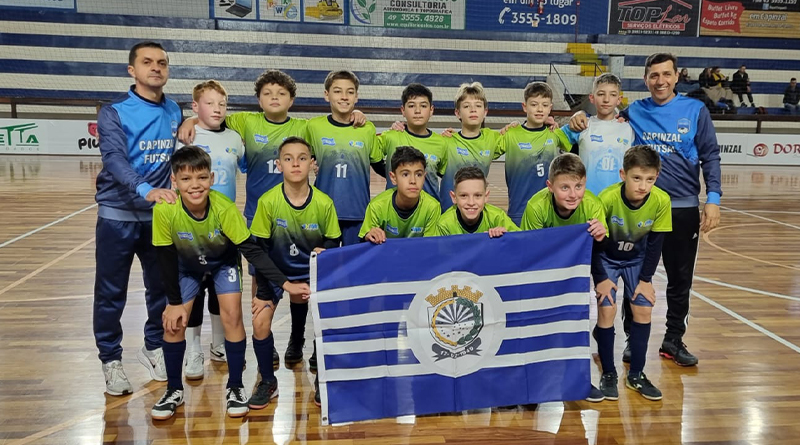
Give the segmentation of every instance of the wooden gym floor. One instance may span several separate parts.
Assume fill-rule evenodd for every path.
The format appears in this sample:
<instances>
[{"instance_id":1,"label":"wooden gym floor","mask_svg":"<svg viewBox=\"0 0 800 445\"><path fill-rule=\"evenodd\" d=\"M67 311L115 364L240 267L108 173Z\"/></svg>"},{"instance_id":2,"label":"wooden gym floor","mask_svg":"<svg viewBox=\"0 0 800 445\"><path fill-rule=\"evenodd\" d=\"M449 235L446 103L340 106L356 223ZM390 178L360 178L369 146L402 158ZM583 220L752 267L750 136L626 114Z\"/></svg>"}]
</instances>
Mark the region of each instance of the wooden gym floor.
<instances>
[{"instance_id":1,"label":"wooden gym floor","mask_svg":"<svg viewBox=\"0 0 800 445\"><path fill-rule=\"evenodd\" d=\"M650 402L620 385L620 401L596 403L578 402L542 404L537 410L479 411L446 415L372 421L334 427L320 427L318 410L313 403L313 376L304 365L277 371L281 393L275 404L237 420L227 418L223 407L225 366L208 362L205 381L187 384L187 403L171 421L152 422L148 410L163 392L164 383L149 382L147 372L134 357L141 344L144 306L140 268L135 263L124 319L124 365L135 392L126 397L107 397L92 334L92 297L94 273L94 179L101 167L99 157L0 156L0 444L190 443L429 444L439 443L478 444L658 444L683 443L796 444L800 435L800 247L800 168L724 167L722 226L702 237L686 344L700 359L699 366L685 369L658 357L657 350L664 331L664 276L656 278L660 300L656 305L646 373L664 393L662 402ZM287 305L280 305L275 320L276 343L281 354L286 347L290 324ZM491 202L506 205L502 163L494 165L491 176ZM255 381L255 359L249 346L244 380L248 390ZM622 375L621 351L624 343L618 334L616 363ZM210 332L206 322L203 344L208 347ZM307 337L313 336L309 321Z\"/></svg>"}]
</instances>

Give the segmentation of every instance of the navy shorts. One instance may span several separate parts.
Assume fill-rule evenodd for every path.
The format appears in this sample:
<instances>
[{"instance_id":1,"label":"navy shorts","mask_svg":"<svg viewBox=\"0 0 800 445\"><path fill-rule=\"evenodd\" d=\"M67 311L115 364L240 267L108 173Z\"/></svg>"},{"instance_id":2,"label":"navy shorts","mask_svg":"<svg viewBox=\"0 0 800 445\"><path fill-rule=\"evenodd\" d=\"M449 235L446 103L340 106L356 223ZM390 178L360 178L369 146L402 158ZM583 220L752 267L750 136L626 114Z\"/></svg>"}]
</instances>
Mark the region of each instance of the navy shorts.
<instances>
[{"instance_id":1,"label":"navy shorts","mask_svg":"<svg viewBox=\"0 0 800 445\"><path fill-rule=\"evenodd\" d=\"M217 295L221 295L242 292L242 272L239 264L222 265L210 274ZM179 281L182 301L184 304L194 300L200 291L205 273L201 273L185 271L179 271Z\"/></svg>"},{"instance_id":2,"label":"navy shorts","mask_svg":"<svg viewBox=\"0 0 800 445\"><path fill-rule=\"evenodd\" d=\"M642 259L623 261L618 261L609 259L604 256L601 258L602 264L609 279L616 285L621 276L624 284L624 298L630 300L633 305L648 307L654 306L645 297L640 294L635 297L632 295L639 281L639 276L642 265ZM611 302L606 299L602 302L601 306L612 306ZM610 295L616 304L616 292L612 290Z\"/></svg>"}]
</instances>

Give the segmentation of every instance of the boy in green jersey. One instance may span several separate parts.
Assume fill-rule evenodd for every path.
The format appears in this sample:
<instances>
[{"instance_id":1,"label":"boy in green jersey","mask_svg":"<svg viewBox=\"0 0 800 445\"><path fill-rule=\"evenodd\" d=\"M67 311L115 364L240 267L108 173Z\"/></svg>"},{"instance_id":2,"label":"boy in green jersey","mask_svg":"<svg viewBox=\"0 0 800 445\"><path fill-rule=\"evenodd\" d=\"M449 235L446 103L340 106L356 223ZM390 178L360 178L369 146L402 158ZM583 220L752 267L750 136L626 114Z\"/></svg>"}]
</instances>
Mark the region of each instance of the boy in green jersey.
<instances>
[{"instance_id":1,"label":"boy in green jersey","mask_svg":"<svg viewBox=\"0 0 800 445\"><path fill-rule=\"evenodd\" d=\"M438 201L422 190L425 179L426 156L413 147L401 146L396 149L391 161L394 170L390 174L390 180L398 187L383 192L371 200L367 208L365 219L358 236L375 244L382 244L388 238L404 238L428 236L436 236L436 225L440 214Z\"/></svg>"},{"instance_id":2,"label":"boy in green jersey","mask_svg":"<svg viewBox=\"0 0 800 445\"><path fill-rule=\"evenodd\" d=\"M363 127L355 128L352 123L352 115L358 99L359 80L351 71L335 71L330 73L325 80L325 99L331 105L331 114L309 120L306 130L305 140L309 142L319 168L316 178L315 186L332 198L335 204L343 237L342 245L350 245L359 242L358 231L363 221L366 208L369 201L370 165L380 176L385 176L385 168L382 154L378 145L374 125L368 121Z\"/></svg>"},{"instance_id":3,"label":"boy in green jersey","mask_svg":"<svg viewBox=\"0 0 800 445\"><path fill-rule=\"evenodd\" d=\"M552 109L553 93L549 86L542 82L532 82L527 85L524 91L523 109L526 113L528 119L521 125L508 128L501 138L498 153L505 154L505 174L509 197L508 215L515 223L519 224L528 201L534 194L546 187L547 175L551 161L564 150L568 151L573 147L561 129L551 130L546 124Z\"/></svg>"},{"instance_id":4,"label":"boy in green jersey","mask_svg":"<svg viewBox=\"0 0 800 445\"><path fill-rule=\"evenodd\" d=\"M301 138L291 137L280 145L278 167L282 173L283 182L269 190L259 199L256 213L251 226L252 235L267 249L272 260L289 281L306 287L309 279L309 261L311 253L338 246L341 233L333 200L318 189L309 185L309 174L312 163L311 149L308 143ZM250 408L259 409L266 407L270 400L277 396L277 381L269 358L275 342L270 329L275 308L283 293L275 281L265 282L263 276L257 275L259 293L252 303L253 319L253 346L259 366L261 379L249 402ZM290 294L293 318L288 351L296 351L301 362L308 301L308 294ZM303 323L294 323L295 307L304 307ZM316 370L316 347L309 363L312 370ZM269 295L269 299L263 299L259 295Z\"/></svg>"},{"instance_id":5,"label":"boy in green jersey","mask_svg":"<svg viewBox=\"0 0 800 445\"><path fill-rule=\"evenodd\" d=\"M482 170L474 166L464 166L455 173L455 190L450 192L450 196L454 205L442 214L438 222L438 235L450 235L488 232L490 237L498 237L507 232L512 232L520 230L503 210L493 205L487 203L489 193L487 180Z\"/></svg>"},{"instance_id":6,"label":"boy in green jersey","mask_svg":"<svg viewBox=\"0 0 800 445\"><path fill-rule=\"evenodd\" d=\"M434 111L431 90L419 83L411 83L403 90L401 111L406 120L402 131L394 130L389 130L378 135L378 142L381 150L386 160L390 161L396 149L401 146L413 146L422 152L426 159L426 176L423 190L438 200L447 199L447 197L439 197L440 177L444 175L446 164L448 139L428 129L427 125ZM395 187L391 181L387 180L386 189ZM393 167L389 165L387 170L392 171Z\"/></svg>"},{"instance_id":7,"label":"boy in green jersey","mask_svg":"<svg viewBox=\"0 0 800 445\"><path fill-rule=\"evenodd\" d=\"M588 231L595 241L592 250L592 273L597 265L597 258L606 241L607 230L605 214L601 203L598 198L585 188L586 170L579 156L571 153L565 153L556 157L550 164L547 188L538 192L529 200L523 215L521 226L522 231L589 223ZM603 393L593 385L586 401L597 402L604 400Z\"/></svg>"},{"instance_id":8,"label":"boy in green jersey","mask_svg":"<svg viewBox=\"0 0 800 445\"><path fill-rule=\"evenodd\" d=\"M672 230L671 202L668 194L654 185L658 177L661 165L659 154L649 146L639 145L626 150L619 174L623 182L612 185L601 192L599 198L603 206L609 229L609 241L599 256L599 267L592 268L598 303L598 320L593 333L597 343L603 372L600 382L600 389L607 399L616 400L618 396L617 375L613 358L617 281L621 276L624 284L624 298L631 301L632 317L629 340L630 356L630 367L626 381L626 387L635 390L648 400L660 400L663 394L648 380L643 371L651 326L651 315L656 296L651 280L659 261L664 235Z\"/></svg>"},{"instance_id":9,"label":"boy in green jersey","mask_svg":"<svg viewBox=\"0 0 800 445\"><path fill-rule=\"evenodd\" d=\"M168 384L164 394L151 410L152 419L164 420L173 416L178 406L183 405L183 388L181 370L186 348L185 331L189 315L204 276L210 273L218 296L225 337L225 347L229 371L226 399L228 416L241 417L248 413L248 405L242 381L246 343L241 308L241 272L239 252L243 253L259 273L276 283L280 283L290 294L307 295L311 292L307 285L297 285L288 281L251 237L244 220L233 202L223 194L211 189L214 179L209 155L198 146L185 146L174 153L171 159L172 180L179 193L176 204L158 203L153 209L153 240L167 293L168 303L162 316L164 328L164 353Z\"/></svg>"}]
</instances>

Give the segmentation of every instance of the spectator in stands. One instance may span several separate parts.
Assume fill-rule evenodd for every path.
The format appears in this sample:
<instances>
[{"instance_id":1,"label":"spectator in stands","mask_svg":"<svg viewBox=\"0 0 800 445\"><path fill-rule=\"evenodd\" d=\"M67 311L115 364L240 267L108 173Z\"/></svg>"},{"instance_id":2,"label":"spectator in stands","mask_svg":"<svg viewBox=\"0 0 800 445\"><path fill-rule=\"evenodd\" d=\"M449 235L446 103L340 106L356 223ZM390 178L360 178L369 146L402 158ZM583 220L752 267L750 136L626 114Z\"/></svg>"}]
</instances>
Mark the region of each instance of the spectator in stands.
<instances>
[{"instance_id":1,"label":"spectator in stands","mask_svg":"<svg viewBox=\"0 0 800 445\"><path fill-rule=\"evenodd\" d=\"M708 96L714 103L723 108L734 107L733 100L733 93L728 86L728 79L720 72L719 67L716 66L706 70L702 73L707 75L706 86L703 86L703 80L701 80L701 85Z\"/></svg>"},{"instance_id":2,"label":"spectator in stands","mask_svg":"<svg viewBox=\"0 0 800 445\"><path fill-rule=\"evenodd\" d=\"M695 82L692 80L687 68L682 68L679 74L678 84L679 83L686 83L690 84Z\"/></svg>"},{"instance_id":3,"label":"spectator in stands","mask_svg":"<svg viewBox=\"0 0 800 445\"><path fill-rule=\"evenodd\" d=\"M800 112L800 91L797 87L797 82L796 78L791 78L789 85L784 92L783 103L786 110L790 112Z\"/></svg>"},{"instance_id":4,"label":"spectator in stands","mask_svg":"<svg viewBox=\"0 0 800 445\"><path fill-rule=\"evenodd\" d=\"M742 95L746 94L750 102L750 106L755 108L755 106L751 90L749 78L745 65L741 65L738 71L733 74L733 79L731 85L731 90L737 94L741 107L745 107L746 105Z\"/></svg>"},{"instance_id":5,"label":"spectator in stands","mask_svg":"<svg viewBox=\"0 0 800 445\"><path fill-rule=\"evenodd\" d=\"M678 81L676 84L676 92L686 94L699 89L700 87L697 81L692 80L687 68L683 68L679 74Z\"/></svg>"},{"instance_id":6,"label":"spectator in stands","mask_svg":"<svg viewBox=\"0 0 800 445\"><path fill-rule=\"evenodd\" d=\"M707 67L703 69L703 70L699 76L698 80L701 87L705 89L712 87L712 81L711 68Z\"/></svg>"}]
</instances>

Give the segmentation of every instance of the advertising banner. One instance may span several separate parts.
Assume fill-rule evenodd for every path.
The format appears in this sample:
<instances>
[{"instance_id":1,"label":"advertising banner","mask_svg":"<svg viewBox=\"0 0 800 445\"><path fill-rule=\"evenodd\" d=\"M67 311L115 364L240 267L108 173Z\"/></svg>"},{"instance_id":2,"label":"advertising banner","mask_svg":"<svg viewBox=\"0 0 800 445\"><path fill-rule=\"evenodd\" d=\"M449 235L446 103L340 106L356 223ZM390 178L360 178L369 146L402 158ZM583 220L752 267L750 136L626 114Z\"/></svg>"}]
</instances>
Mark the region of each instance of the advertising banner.
<instances>
[{"instance_id":1,"label":"advertising banner","mask_svg":"<svg viewBox=\"0 0 800 445\"><path fill-rule=\"evenodd\" d=\"M608 29L608 34L633 35L686 36L693 37L698 36L700 11L700 0L611 0Z\"/></svg>"},{"instance_id":2,"label":"advertising banner","mask_svg":"<svg viewBox=\"0 0 800 445\"><path fill-rule=\"evenodd\" d=\"M259 7L258 16L260 20L273 21L299 22L301 19L301 11L302 7L301 0L259 0Z\"/></svg>"},{"instance_id":3,"label":"advertising banner","mask_svg":"<svg viewBox=\"0 0 800 445\"><path fill-rule=\"evenodd\" d=\"M463 30L465 26L465 0L350 0L350 24L356 26L374 26L392 28L421 29L444 29Z\"/></svg>"},{"instance_id":4,"label":"advertising banner","mask_svg":"<svg viewBox=\"0 0 800 445\"><path fill-rule=\"evenodd\" d=\"M52 120L0 119L0 154L41 154L64 155L99 155L99 145L97 137L97 125L95 121L72 120Z\"/></svg>"},{"instance_id":5,"label":"advertising banner","mask_svg":"<svg viewBox=\"0 0 800 445\"><path fill-rule=\"evenodd\" d=\"M607 32L608 1L586 0L484 0L467 4L466 20L468 30L525 32L544 33L574 34L577 26L578 34L603 34Z\"/></svg>"},{"instance_id":6,"label":"advertising banner","mask_svg":"<svg viewBox=\"0 0 800 445\"><path fill-rule=\"evenodd\" d=\"M21 7L41 9L41 8L50 9L56 9L75 10L75 0L0 0L0 8L7 6L16 7Z\"/></svg>"},{"instance_id":7,"label":"advertising banner","mask_svg":"<svg viewBox=\"0 0 800 445\"><path fill-rule=\"evenodd\" d=\"M800 135L780 134L743 134L721 133L716 135L720 149L721 163L725 165L764 165L795 166L800 165Z\"/></svg>"},{"instance_id":8,"label":"advertising banner","mask_svg":"<svg viewBox=\"0 0 800 445\"><path fill-rule=\"evenodd\" d=\"M704 36L738 36L800 39L800 0L759 0L729 1L707 0L703 2L700 34Z\"/></svg>"}]
</instances>

